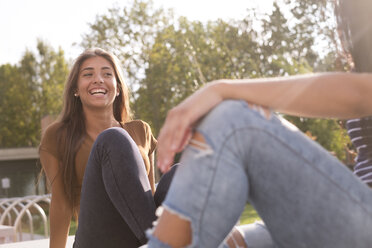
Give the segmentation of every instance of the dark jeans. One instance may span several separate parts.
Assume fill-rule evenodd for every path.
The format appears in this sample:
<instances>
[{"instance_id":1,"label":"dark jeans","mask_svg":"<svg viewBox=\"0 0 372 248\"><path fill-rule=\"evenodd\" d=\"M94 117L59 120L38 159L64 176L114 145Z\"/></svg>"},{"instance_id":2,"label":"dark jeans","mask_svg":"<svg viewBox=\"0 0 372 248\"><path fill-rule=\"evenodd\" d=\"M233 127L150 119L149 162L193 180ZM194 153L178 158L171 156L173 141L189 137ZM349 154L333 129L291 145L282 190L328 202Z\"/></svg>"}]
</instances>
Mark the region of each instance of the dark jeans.
<instances>
[{"instance_id":1,"label":"dark jeans","mask_svg":"<svg viewBox=\"0 0 372 248\"><path fill-rule=\"evenodd\" d=\"M121 128L110 128L101 133L96 140L92 148L85 172L82 189L80 205L79 223L75 238L74 248L115 247L137 247L148 242L145 234L145 230L151 227L156 218L155 213L156 208L164 199L177 166L162 177L153 198L143 160L136 144L127 132Z\"/></svg>"}]
</instances>

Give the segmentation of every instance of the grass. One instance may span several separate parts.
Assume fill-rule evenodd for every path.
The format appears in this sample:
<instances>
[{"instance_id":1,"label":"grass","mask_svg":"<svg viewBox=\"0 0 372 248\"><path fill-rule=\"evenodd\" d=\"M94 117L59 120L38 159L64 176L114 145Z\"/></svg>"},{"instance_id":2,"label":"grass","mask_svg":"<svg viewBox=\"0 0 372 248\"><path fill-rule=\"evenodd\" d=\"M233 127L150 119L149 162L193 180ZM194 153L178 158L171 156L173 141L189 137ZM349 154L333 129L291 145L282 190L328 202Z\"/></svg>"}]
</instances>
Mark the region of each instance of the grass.
<instances>
[{"instance_id":1,"label":"grass","mask_svg":"<svg viewBox=\"0 0 372 248\"><path fill-rule=\"evenodd\" d=\"M70 235L75 235L77 227L77 222L74 220L72 220L70 224L69 236Z\"/></svg>"},{"instance_id":2,"label":"grass","mask_svg":"<svg viewBox=\"0 0 372 248\"><path fill-rule=\"evenodd\" d=\"M245 208L240 218L240 225L254 223L256 221L262 220L261 219L255 210L250 204L246 204Z\"/></svg>"}]
</instances>

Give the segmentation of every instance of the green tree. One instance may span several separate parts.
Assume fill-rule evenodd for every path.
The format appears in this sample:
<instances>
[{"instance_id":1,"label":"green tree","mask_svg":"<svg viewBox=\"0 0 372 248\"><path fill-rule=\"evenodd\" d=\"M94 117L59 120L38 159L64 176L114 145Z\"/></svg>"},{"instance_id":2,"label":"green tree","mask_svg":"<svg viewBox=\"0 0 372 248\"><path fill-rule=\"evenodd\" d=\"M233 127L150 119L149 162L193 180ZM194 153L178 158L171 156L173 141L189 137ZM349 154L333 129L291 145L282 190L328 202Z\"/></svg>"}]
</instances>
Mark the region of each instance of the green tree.
<instances>
[{"instance_id":1,"label":"green tree","mask_svg":"<svg viewBox=\"0 0 372 248\"><path fill-rule=\"evenodd\" d=\"M171 25L159 32L158 33L149 55L148 67L145 71L145 78L141 82L141 86L137 92L137 97L134 105L139 117L149 121L157 134L165 118L167 111L207 82L220 78L235 78L252 77L257 76L258 65L257 62L258 54L256 53L257 45L253 40L253 33L246 22L239 26L235 26L221 20L204 24L197 21L191 22L182 16L176 25Z\"/></svg>"},{"instance_id":2,"label":"green tree","mask_svg":"<svg viewBox=\"0 0 372 248\"><path fill-rule=\"evenodd\" d=\"M328 1L315 1L311 0L299 1L286 1L274 4L274 9L272 13L262 20L263 33L263 59L262 63L263 67L262 71L264 76L274 76L298 74L321 71L343 70L347 68L346 61L340 52L340 47L335 29L335 21L333 17L333 5ZM290 116L285 117L318 142L326 149L333 152L338 158L349 164L347 153L350 146L350 141L344 128L343 123L333 119L326 120L320 119L301 118ZM288 10L286 16L281 10ZM328 45L325 47L320 45L324 43Z\"/></svg>"},{"instance_id":3,"label":"green tree","mask_svg":"<svg viewBox=\"0 0 372 248\"><path fill-rule=\"evenodd\" d=\"M24 65L30 65L32 66L26 67L27 66L19 67L15 65L5 64L0 67L0 84L2 91L0 101L0 147L8 147L33 146L37 144L37 136L39 128L39 123L36 104L37 94L37 90L33 84L32 80L30 80L35 74L32 64L35 62L34 57L31 53L26 52L21 62Z\"/></svg>"},{"instance_id":4,"label":"green tree","mask_svg":"<svg viewBox=\"0 0 372 248\"><path fill-rule=\"evenodd\" d=\"M343 122L337 120L331 119L325 119L303 118L299 118L291 116L287 116L285 118L297 126L297 127L311 138L319 143L326 149L336 156L342 161L348 164L350 163L348 155L348 151L350 140L344 127Z\"/></svg>"},{"instance_id":5,"label":"green tree","mask_svg":"<svg viewBox=\"0 0 372 248\"><path fill-rule=\"evenodd\" d=\"M62 108L62 104L64 84L66 80L69 71L67 62L64 55L64 51L60 48L56 51L49 45L39 39L37 46L37 50L36 61L37 74L35 82L39 89L39 96L38 103L40 108L39 113L41 118L47 115L55 116L60 112Z\"/></svg>"},{"instance_id":6,"label":"green tree","mask_svg":"<svg viewBox=\"0 0 372 248\"><path fill-rule=\"evenodd\" d=\"M134 87L140 80L143 76L148 59L148 54L146 51L150 50L157 32L167 25L172 19L172 12L161 9L155 9L154 5L152 0L134 0L130 7L119 8L116 6L108 10L108 14L98 15L96 19L90 26L90 30L84 35L80 45L85 48L95 47L97 46L112 52L121 60L126 75L130 82L129 86Z\"/></svg>"},{"instance_id":7,"label":"green tree","mask_svg":"<svg viewBox=\"0 0 372 248\"><path fill-rule=\"evenodd\" d=\"M344 68L344 62L339 54L337 36L335 32L332 6L327 0L317 1L313 0L295 1L283 0L274 2L272 13L265 14L258 20L254 10L249 10L245 19L226 21L220 20L203 23L196 21L190 21L183 17L174 20L173 14L162 9L154 9L152 1L134 0L132 7L121 10L117 8L110 9L108 15L98 16L90 31L84 37L82 47L99 46L115 52L121 59L131 83L134 94L133 106L137 117L149 122L157 135L167 111L204 84L215 79L226 78L247 78L281 76ZM313 120L287 117L300 126L302 130L312 135L327 149L334 151L342 160L345 156L343 146L347 146L347 136L336 120ZM253 23L260 23L258 30Z\"/></svg>"},{"instance_id":8,"label":"green tree","mask_svg":"<svg viewBox=\"0 0 372 248\"><path fill-rule=\"evenodd\" d=\"M68 70L63 51L60 49L56 52L48 45L44 42L38 40L37 50L36 54L30 51L26 51L18 64L16 65L5 64L0 66L0 85L3 90L0 94L0 147L4 148L11 147L22 147L37 146L40 139L41 118L47 115L55 115L60 112L62 105L63 84L67 76Z\"/></svg>"}]
</instances>

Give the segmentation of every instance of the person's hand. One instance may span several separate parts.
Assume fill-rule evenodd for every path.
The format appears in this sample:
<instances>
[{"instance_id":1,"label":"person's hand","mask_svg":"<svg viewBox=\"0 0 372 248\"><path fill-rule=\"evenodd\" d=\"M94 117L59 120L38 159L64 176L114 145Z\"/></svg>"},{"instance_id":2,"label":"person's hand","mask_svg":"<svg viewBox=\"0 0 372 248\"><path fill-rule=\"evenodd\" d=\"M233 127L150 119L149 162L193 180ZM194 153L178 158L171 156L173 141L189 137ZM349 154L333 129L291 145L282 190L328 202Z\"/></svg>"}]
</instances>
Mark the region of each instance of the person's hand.
<instances>
[{"instance_id":1,"label":"person's hand","mask_svg":"<svg viewBox=\"0 0 372 248\"><path fill-rule=\"evenodd\" d=\"M170 110L168 113L164 124L160 131L158 139L157 158L157 165L162 172L168 171L173 162L175 154L183 150L192 136L192 129L194 124L220 102L224 99L219 92L221 92L220 88L223 87L222 84L214 83L210 83L190 96L177 106Z\"/></svg>"}]
</instances>

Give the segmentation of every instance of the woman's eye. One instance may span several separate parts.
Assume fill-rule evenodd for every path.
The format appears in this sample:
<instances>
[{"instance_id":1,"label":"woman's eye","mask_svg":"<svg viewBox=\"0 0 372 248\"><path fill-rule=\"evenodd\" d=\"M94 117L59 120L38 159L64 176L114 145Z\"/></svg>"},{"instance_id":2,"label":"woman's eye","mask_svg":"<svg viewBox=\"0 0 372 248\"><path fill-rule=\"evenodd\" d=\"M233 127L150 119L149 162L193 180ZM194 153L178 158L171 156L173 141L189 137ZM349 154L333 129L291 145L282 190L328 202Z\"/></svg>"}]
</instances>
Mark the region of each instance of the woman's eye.
<instances>
[{"instance_id":1,"label":"woman's eye","mask_svg":"<svg viewBox=\"0 0 372 248\"><path fill-rule=\"evenodd\" d=\"M87 73L83 74L84 77L88 77L94 75L91 73Z\"/></svg>"},{"instance_id":2,"label":"woman's eye","mask_svg":"<svg viewBox=\"0 0 372 248\"><path fill-rule=\"evenodd\" d=\"M112 75L112 73L105 73L106 78L107 77L111 77Z\"/></svg>"}]
</instances>

